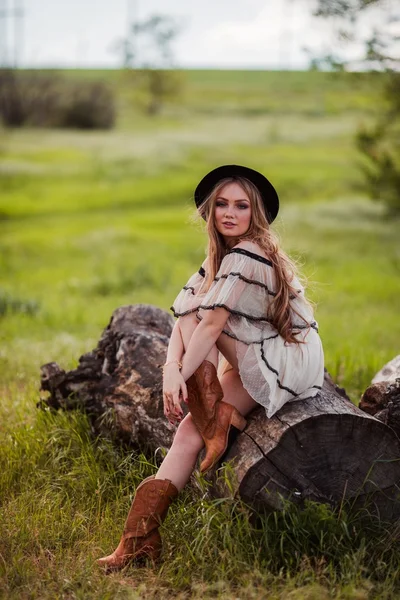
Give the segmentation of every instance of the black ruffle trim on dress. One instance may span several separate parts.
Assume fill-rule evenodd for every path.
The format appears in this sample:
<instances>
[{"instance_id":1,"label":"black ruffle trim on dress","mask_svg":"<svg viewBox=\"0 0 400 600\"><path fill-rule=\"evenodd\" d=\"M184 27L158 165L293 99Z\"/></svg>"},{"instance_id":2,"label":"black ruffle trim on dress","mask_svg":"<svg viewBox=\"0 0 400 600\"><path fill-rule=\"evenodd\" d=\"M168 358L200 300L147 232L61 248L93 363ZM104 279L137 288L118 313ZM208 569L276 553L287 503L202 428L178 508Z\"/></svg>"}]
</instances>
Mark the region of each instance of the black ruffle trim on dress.
<instances>
[{"instance_id":1,"label":"black ruffle trim on dress","mask_svg":"<svg viewBox=\"0 0 400 600\"><path fill-rule=\"evenodd\" d=\"M201 266L198 272L202 277L205 277L205 269L202 267Z\"/></svg>"},{"instance_id":2,"label":"black ruffle trim on dress","mask_svg":"<svg viewBox=\"0 0 400 600\"><path fill-rule=\"evenodd\" d=\"M272 320L265 317L255 317L230 308L226 304L220 303L216 304L205 306L207 305L199 305L198 307L179 313L176 312L173 306L169 308L173 313L176 318L190 314L197 311L201 309L206 310L213 310L216 308L223 308L233 315L242 317L252 321L262 322L266 322L273 325ZM293 325L291 329L298 330L302 330L307 329L311 327L317 330L316 326L316 322L312 322L314 323L303 325Z\"/></svg>"},{"instance_id":3,"label":"black ruffle trim on dress","mask_svg":"<svg viewBox=\"0 0 400 600\"><path fill-rule=\"evenodd\" d=\"M216 277L212 280L217 282L222 279L227 279L230 275L235 276L245 282L249 284L257 285L265 289L268 294L274 297L277 295L276 292L271 291L266 284L263 283L256 280L252 280L244 276L238 272L229 272L231 273L220 275L222 276ZM182 289L185 290L191 290L193 295L195 294L194 287L185 285ZM294 299L297 297L291 294L290 299ZM301 292L301 290L297 290L299 295ZM205 277L205 274L201 276Z\"/></svg>"},{"instance_id":4,"label":"black ruffle trim on dress","mask_svg":"<svg viewBox=\"0 0 400 600\"><path fill-rule=\"evenodd\" d=\"M267 285L261 282L247 278L238 272L230 272L230 273L222 275L218 277L215 277L213 281L218 281L221 279L227 279L230 275L235 276L247 283L257 285L261 287L266 290L269 295L275 297L277 294L269 289ZM290 295L291 300L295 299L299 296ZM301 294L301 290L297 290L298 295Z\"/></svg>"},{"instance_id":5,"label":"black ruffle trim on dress","mask_svg":"<svg viewBox=\"0 0 400 600\"><path fill-rule=\"evenodd\" d=\"M195 295L195 292L194 287L190 286L185 286L181 289L188 291L190 290L193 295Z\"/></svg>"},{"instance_id":6,"label":"black ruffle trim on dress","mask_svg":"<svg viewBox=\"0 0 400 600\"><path fill-rule=\"evenodd\" d=\"M268 294L272 296L276 296L276 293L270 290L267 285L263 283L256 280L252 280L247 278L240 273L238 272L229 272L231 273L220 275L222 276L216 277L215 277L213 281L218 281L221 279L226 279L230 276L234 276L237 277L247 283L257 285L261 287L266 290Z\"/></svg>"},{"instance_id":7,"label":"black ruffle trim on dress","mask_svg":"<svg viewBox=\"0 0 400 600\"><path fill-rule=\"evenodd\" d=\"M267 322L273 326L273 321L266 317L255 317L230 308L226 305L222 303L215 304L206 306L207 305L199 305L197 309L212 310L219 307L223 308L232 314L236 316L240 316L247 319L254 321L263 322ZM298 330L302 330L307 329L311 327L316 329L316 322L310 324L300 325L293 325L291 329Z\"/></svg>"},{"instance_id":8,"label":"black ruffle trim on dress","mask_svg":"<svg viewBox=\"0 0 400 600\"><path fill-rule=\"evenodd\" d=\"M278 387L288 392L294 396L294 397L298 397L300 394L287 387L282 384L279 378L279 374L278 370L274 368L269 364L267 359L264 353L263 345L261 345L260 350L261 353L261 357L268 369L276 375ZM310 387L313 388L320 390L322 389L322 387L318 385L314 385Z\"/></svg>"},{"instance_id":9,"label":"black ruffle trim on dress","mask_svg":"<svg viewBox=\"0 0 400 600\"><path fill-rule=\"evenodd\" d=\"M217 303L212 305L199 305L196 310L201 310L199 309L208 310L213 310L216 308L223 308L229 312L233 315L242 317L253 321L266 322L272 324L272 320L265 317L255 317L234 309L229 308L226 304L221 303ZM192 308L191 310L183 312L177 316L183 316L192 312L193 312Z\"/></svg>"},{"instance_id":10,"label":"black ruffle trim on dress","mask_svg":"<svg viewBox=\"0 0 400 600\"><path fill-rule=\"evenodd\" d=\"M266 264L271 267L273 267L273 265L271 261L261 256L250 251L246 250L242 248L234 248L227 254L236 253L247 256L265 264Z\"/></svg>"},{"instance_id":11,"label":"black ruffle trim on dress","mask_svg":"<svg viewBox=\"0 0 400 600\"><path fill-rule=\"evenodd\" d=\"M222 332L223 333L235 340L240 342L248 346L253 345L261 345L266 341L277 338L280 335L277 333L272 335L262 339L262 340L251 342L246 342L237 337L236 335L231 332L226 331L228 330L223 329ZM201 317L198 318L201 320Z\"/></svg>"},{"instance_id":12,"label":"black ruffle trim on dress","mask_svg":"<svg viewBox=\"0 0 400 600\"><path fill-rule=\"evenodd\" d=\"M247 342L243 340L242 340L233 333L224 329L223 328L222 333L226 334L227 336L248 346L253 345L260 345L264 342L279 337L279 334L277 333L253 342ZM200 321L204 318L199 315L197 315L197 319Z\"/></svg>"},{"instance_id":13,"label":"black ruffle trim on dress","mask_svg":"<svg viewBox=\"0 0 400 600\"><path fill-rule=\"evenodd\" d=\"M279 372L271 366L268 362L264 353L264 350L262 344L260 348L261 356L261 357L263 361L266 365L268 369L276 375L278 387L288 392L294 396L295 397L299 396L299 394L295 392L291 389L287 387L282 384L279 378Z\"/></svg>"},{"instance_id":14,"label":"black ruffle trim on dress","mask_svg":"<svg viewBox=\"0 0 400 600\"><path fill-rule=\"evenodd\" d=\"M190 314L198 311L198 307L193 308L183 312L179 313L176 312L174 307L172 306L171 305L170 309L175 317L177 318L189 315Z\"/></svg>"},{"instance_id":15,"label":"black ruffle trim on dress","mask_svg":"<svg viewBox=\"0 0 400 600\"><path fill-rule=\"evenodd\" d=\"M236 316L240 316L247 319L255 321L261 321L271 323L273 322L270 319L261 317L255 317L242 312L231 309L226 305L221 303L210 305L207 306L203 305L199 305L198 307L179 313L176 312L173 306L169 308L173 313L175 317L185 316L191 313L196 312L201 309L208 310L213 310L216 308L223 308L232 314Z\"/></svg>"},{"instance_id":16,"label":"black ruffle trim on dress","mask_svg":"<svg viewBox=\"0 0 400 600\"><path fill-rule=\"evenodd\" d=\"M298 330L302 330L310 328L314 329L318 334L318 329L316 321L313 321L312 323L305 325L296 325L292 326L292 329ZM296 335L297 333L293 334Z\"/></svg>"},{"instance_id":17,"label":"black ruffle trim on dress","mask_svg":"<svg viewBox=\"0 0 400 600\"><path fill-rule=\"evenodd\" d=\"M224 274L218 277L215 277L213 281L217 282L222 279L228 279L229 276L234 276L238 278L246 283L250 284L257 285L262 288L265 289L268 294L274 297L276 296L276 293L270 290L267 285L261 282L247 278L238 272L229 272L231 273ZM195 294L194 287L185 285L182 289L185 290L191 290L193 295ZM295 298L295 296L291 296L291 300ZM201 276L205 277L205 274Z\"/></svg>"}]
</instances>

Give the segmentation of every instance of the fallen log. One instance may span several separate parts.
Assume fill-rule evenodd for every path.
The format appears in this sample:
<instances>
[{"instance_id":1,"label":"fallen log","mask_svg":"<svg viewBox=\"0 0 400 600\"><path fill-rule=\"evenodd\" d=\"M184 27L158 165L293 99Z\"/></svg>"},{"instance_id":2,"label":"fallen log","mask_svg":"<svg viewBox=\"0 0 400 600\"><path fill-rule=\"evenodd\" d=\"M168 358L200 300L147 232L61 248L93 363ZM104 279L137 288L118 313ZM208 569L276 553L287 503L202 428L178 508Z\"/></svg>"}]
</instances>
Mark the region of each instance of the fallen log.
<instances>
[{"instance_id":1,"label":"fallen log","mask_svg":"<svg viewBox=\"0 0 400 600\"><path fill-rule=\"evenodd\" d=\"M380 420L391 427L397 434L400 438L400 354L387 364L376 374L371 383L362 396L360 403L360 408L364 411Z\"/></svg>"},{"instance_id":2,"label":"fallen log","mask_svg":"<svg viewBox=\"0 0 400 600\"><path fill-rule=\"evenodd\" d=\"M40 401L39 406L68 410L79 409L88 413L94 432L110 436L136 449L151 453L160 447L170 448L175 428L168 423L163 414L162 391L162 375L159 366L165 362L166 351L174 322L173 316L153 306L139 304L121 307L115 310L108 325L103 332L96 348L80 357L77 369L66 372L55 363L49 363L41 366L41 391L45 393Z\"/></svg>"},{"instance_id":3,"label":"fallen log","mask_svg":"<svg viewBox=\"0 0 400 600\"><path fill-rule=\"evenodd\" d=\"M247 428L238 437L225 454L224 461L231 461L234 491L258 510L280 509L285 498L300 503L310 500L334 505L348 499L358 506L367 506L386 520L400 517L400 504L397 500L400 478L400 442L393 428L356 407L326 372L323 388L316 397L287 404L269 420L261 407L249 415ZM148 304L120 307L114 312L95 349L81 357L77 368L66 373L54 362L42 366L41 390L48 393L40 402L41 406L67 410L82 409L88 414L95 432L109 435L144 452L153 453L160 447L169 448L175 429L163 416L162 395L162 376L159 367L164 361L174 319L167 313ZM218 477L218 465L210 476L213 494L224 496L227 492L225 480Z\"/></svg>"}]
</instances>

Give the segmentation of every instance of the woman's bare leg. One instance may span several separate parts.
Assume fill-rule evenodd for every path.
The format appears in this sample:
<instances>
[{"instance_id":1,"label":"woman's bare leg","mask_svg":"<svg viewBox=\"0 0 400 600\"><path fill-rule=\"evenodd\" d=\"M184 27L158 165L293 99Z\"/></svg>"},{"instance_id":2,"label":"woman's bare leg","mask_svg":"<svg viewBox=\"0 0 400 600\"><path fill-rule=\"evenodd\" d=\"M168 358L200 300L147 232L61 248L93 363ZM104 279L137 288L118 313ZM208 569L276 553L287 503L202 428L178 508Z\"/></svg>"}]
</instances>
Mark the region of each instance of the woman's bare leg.
<instances>
[{"instance_id":1,"label":"woman's bare leg","mask_svg":"<svg viewBox=\"0 0 400 600\"><path fill-rule=\"evenodd\" d=\"M174 437L172 445L162 463L156 475L157 479L170 479L179 491L186 485L195 466L198 455L204 445L202 437L193 422L190 414L187 414L179 425Z\"/></svg>"},{"instance_id":2,"label":"woman's bare leg","mask_svg":"<svg viewBox=\"0 0 400 600\"><path fill-rule=\"evenodd\" d=\"M198 455L204 445L203 439L194 423L190 414L187 414L179 425L174 437L172 445L164 459L156 475L156 478L171 480L178 490L182 489L188 481L194 469ZM179 319L179 325L183 343L185 349L187 348L191 337L198 323L198 321L194 314L191 314ZM207 358L216 366L218 361L218 351L215 346L210 352Z\"/></svg>"},{"instance_id":3,"label":"woman's bare leg","mask_svg":"<svg viewBox=\"0 0 400 600\"><path fill-rule=\"evenodd\" d=\"M222 375L220 382L224 394L223 401L235 406L240 413L245 416L258 406L258 405L244 388L238 372L236 369L231 369Z\"/></svg>"},{"instance_id":4,"label":"woman's bare leg","mask_svg":"<svg viewBox=\"0 0 400 600\"><path fill-rule=\"evenodd\" d=\"M189 413L179 425L174 437L173 443L156 474L156 478L169 479L180 490L186 485L195 466L198 455L204 445L203 440ZM224 394L224 401L234 405L242 415L248 414L257 404L250 396L243 386L239 376L234 340L222 333L215 347L211 350L207 358L216 368L218 363L218 351L220 350L233 368L222 375L221 384ZM180 328L184 347L187 348L191 337L198 323L197 319L194 314L180 319Z\"/></svg>"},{"instance_id":5,"label":"woman's bare leg","mask_svg":"<svg viewBox=\"0 0 400 600\"><path fill-rule=\"evenodd\" d=\"M231 338L225 334L221 334L217 342L218 349L226 359L232 367L221 376L220 381L224 396L223 400L235 406L240 413L245 416L258 405L245 389L239 375L238 362L236 352L236 342Z\"/></svg>"}]
</instances>

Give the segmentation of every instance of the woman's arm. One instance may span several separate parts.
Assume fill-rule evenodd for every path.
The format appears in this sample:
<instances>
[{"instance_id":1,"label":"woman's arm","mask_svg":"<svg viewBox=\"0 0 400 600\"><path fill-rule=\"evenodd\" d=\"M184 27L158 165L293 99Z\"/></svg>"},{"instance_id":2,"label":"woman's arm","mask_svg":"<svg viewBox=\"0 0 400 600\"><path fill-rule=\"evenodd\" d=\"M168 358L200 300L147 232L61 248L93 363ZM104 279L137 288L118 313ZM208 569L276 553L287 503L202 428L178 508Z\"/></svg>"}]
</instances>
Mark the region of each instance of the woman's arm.
<instances>
[{"instance_id":1,"label":"woman's arm","mask_svg":"<svg viewBox=\"0 0 400 600\"><path fill-rule=\"evenodd\" d=\"M207 356L220 335L229 316L229 312L223 308L220 307L213 310L207 311L195 330L191 337L187 350L183 358L183 364L181 372L185 382L193 374Z\"/></svg>"},{"instance_id":2,"label":"woman's arm","mask_svg":"<svg viewBox=\"0 0 400 600\"><path fill-rule=\"evenodd\" d=\"M175 323L169 341L167 353L166 362L177 361L181 361L183 356L184 348L183 342L180 331L179 322L179 318Z\"/></svg>"},{"instance_id":3,"label":"woman's arm","mask_svg":"<svg viewBox=\"0 0 400 600\"><path fill-rule=\"evenodd\" d=\"M173 330L171 334L167 352L166 365L163 370L163 391L164 413L170 422L180 421L183 416L183 412L180 405L180 395L187 398L187 389L181 374L179 370L178 361L180 362L182 358L184 347L179 325L179 318L175 323Z\"/></svg>"}]
</instances>

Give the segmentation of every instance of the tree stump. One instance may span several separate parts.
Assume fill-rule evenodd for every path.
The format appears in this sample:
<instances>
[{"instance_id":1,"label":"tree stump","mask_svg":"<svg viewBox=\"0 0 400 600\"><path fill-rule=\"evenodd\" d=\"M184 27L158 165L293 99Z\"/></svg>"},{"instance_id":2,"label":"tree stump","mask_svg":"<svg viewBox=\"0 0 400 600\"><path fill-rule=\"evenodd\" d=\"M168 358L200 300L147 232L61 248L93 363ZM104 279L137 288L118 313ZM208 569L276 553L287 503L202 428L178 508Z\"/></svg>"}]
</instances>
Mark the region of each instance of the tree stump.
<instances>
[{"instance_id":1,"label":"tree stump","mask_svg":"<svg viewBox=\"0 0 400 600\"><path fill-rule=\"evenodd\" d=\"M281 509L284 498L299 503L309 500L335 505L346 499L358 506L367 505L385 519L397 518L400 514L400 503L397 499L400 476L400 441L392 427L354 406L343 390L337 387L326 372L323 388L316 397L287 404L269 420L261 406L248 416L248 424L225 454L224 461L232 461L234 493L238 493L245 501L259 510ZM168 313L150 305L133 305L119 308L115 311L96 348L80 358L78 368L66 373L55 362L43 365L41 390L49 394L39 405L59 409L81 409L88 413L95 432L110 434L133 447L152 454L160 447L169 448L176 428L168 423L163 414L161 365L165 360L167 347L174 321ZM218 478L218 465L210 475L213 495L226 495L227 491L224 478Z\"/></svg>"}]
</instances>

